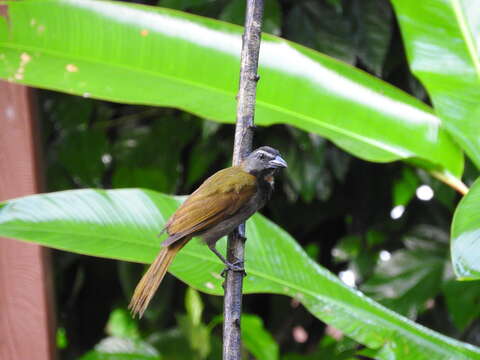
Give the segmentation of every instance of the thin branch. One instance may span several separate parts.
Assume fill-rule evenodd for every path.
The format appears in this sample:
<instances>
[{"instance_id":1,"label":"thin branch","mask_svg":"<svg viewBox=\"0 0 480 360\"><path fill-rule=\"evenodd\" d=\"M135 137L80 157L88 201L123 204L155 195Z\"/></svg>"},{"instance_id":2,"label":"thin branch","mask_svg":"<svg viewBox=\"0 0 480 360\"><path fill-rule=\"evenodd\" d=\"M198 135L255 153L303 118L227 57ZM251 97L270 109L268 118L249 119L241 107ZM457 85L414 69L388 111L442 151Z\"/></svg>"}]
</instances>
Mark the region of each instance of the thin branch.
<instances>
[{"instance_id":1,"label":"thin branch","mask_svg":"<svg viewBox=\"0 0 480 360\"><path fill-rule=\"evenodd\" d=\"M444 172L435 171L431 171L431 174L438 179L451 187L458 192L463 195L467 194L469 190L468 186L464 184L461 180L448 173Z\"/></svg>"},{"instance_id":2,"label":"thin branch","mask_svg":"<svg viewBox=\"0 0 480 360\"><path fill-rule=\"evenodd\" d=\"M244 157L252 151L252 145L254 126L254 114L256 94L256 86L259 79L257 74L263 12L263 0L247 0L247 7L241 57L240 79L238 96L235 138L233 157L233 165L238 165ZM239 272L227 271L225 283L223 340L223 360L241 360L241 353L240 321L242 300L243 274ZM245 229L245 224L241 224L235 232L228 237L227 254L228 261L232 263L239 262L244 263Z\"/></svg>"}]
</instances>

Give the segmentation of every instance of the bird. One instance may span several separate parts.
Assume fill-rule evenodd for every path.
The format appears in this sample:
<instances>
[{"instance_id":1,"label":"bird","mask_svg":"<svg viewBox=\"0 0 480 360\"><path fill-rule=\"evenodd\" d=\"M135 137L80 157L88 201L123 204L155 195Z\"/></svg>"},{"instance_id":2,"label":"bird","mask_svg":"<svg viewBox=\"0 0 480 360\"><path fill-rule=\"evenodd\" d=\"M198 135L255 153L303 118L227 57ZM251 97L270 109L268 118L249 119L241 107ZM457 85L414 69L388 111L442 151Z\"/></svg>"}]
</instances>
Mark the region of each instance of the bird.
<instances>
[{"instance_id":1,"label":"bird","mask_svg":"<svg viewBox=\"0 0 480 360\"><path fill-rule=\"evenodd\" d=\"M237 227L265 205L271 196L274 186L274 175L279 169L287 167L287 163L281 156L278 150L268 146L262 146L253 151L237 166L228 167L217 172L202 183L182 204L169 219L160 234L166 231L169 237L161 244L161 250L154 261L147 270L135 288L129 307L133 316L142 317L149 303L157 290L176 254L194 237L200 237L215 255L225 264L227 269L235 271L244 271L242 266L235 263L229 263L223 255L215 247L217 241L224 236L234 231Z\"/></svg>"}]
</instances>

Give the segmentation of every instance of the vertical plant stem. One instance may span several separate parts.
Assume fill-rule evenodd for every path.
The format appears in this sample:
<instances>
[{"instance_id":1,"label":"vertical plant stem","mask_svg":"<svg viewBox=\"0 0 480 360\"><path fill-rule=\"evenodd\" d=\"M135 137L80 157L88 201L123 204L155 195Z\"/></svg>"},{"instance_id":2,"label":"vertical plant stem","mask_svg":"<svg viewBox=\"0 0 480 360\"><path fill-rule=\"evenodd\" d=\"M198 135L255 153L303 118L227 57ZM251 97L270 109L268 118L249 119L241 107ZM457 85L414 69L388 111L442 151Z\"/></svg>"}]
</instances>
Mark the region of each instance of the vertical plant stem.
<instances>
[{"instance_id":1,"label":"vertical plant stem","mask_svg":"<svg viewBox=\"0 0 480 360\"><path fill-rule=\"evenodd\" d=\"M247 5L241 57L241 63L236 122L235 139L233 155L233 165L238 165L252 150L252 144L254 128L254 114L256 95L256 88L259 78L257 74L263 12L263 0L247 0ZM223 360L241 360L241 346L240 323L242 299L243 274L239 272L227 271L225 283L223 340ZM245 224L241 224L237 230L228 237L227 252L227 258L230 263L240 262L244 265Z\"/></svg>"}]
</instances>

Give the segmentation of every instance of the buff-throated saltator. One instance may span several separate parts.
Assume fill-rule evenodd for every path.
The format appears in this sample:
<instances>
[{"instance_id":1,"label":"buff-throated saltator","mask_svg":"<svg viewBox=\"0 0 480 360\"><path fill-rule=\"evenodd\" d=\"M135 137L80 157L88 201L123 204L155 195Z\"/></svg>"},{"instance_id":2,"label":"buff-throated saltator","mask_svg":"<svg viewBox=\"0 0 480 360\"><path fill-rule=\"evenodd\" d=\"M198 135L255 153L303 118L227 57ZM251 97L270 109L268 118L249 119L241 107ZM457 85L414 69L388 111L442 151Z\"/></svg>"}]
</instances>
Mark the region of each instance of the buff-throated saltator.
<instances>
[{"instance_id":1,"label":"buff-throated saltator","mask_svg":"<svg viewBox=\"0 0 480 360\"><path fill-rule=\"evenodd\" d=\"M227 168L219 171L207 179L197 190L193 192L169 219L163 231L167 231L169 236L162 244L162 250L139 282L135 290L129 306L134 316L138 314L141 317L162 280L169 266L177 253L191 238L196 236L201 237L208 246L222 261L229 268L233 270L244 270L234 264L228 263L215 247L217 240L230 233L237 227L265 205L273 190L274 181L273 176L278 169L287 167L286 162L282 158L277 150L267 146L263 146L255 150L242 161L240 165Z\"/></svg>"}]
</instances>

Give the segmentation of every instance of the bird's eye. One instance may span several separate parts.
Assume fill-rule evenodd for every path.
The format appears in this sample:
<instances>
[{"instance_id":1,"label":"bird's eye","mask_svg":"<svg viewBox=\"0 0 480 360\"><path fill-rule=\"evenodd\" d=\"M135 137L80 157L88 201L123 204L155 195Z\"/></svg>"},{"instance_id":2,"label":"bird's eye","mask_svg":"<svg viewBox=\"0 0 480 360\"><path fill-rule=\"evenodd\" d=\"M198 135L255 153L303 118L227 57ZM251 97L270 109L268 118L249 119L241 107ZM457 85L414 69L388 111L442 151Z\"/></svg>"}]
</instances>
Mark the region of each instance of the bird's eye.
<instances>
[{"instance_id":1,"label":"bird's eye","mask_svg":"<svg viewBox=\"0 0 480 360\"><path fill-rule=\"evenodd\" d=\"M265 160L265 154L264 153L260 153L259 155L259 159L263 160L264 158Z\"/></svg>"}]
</instances>

